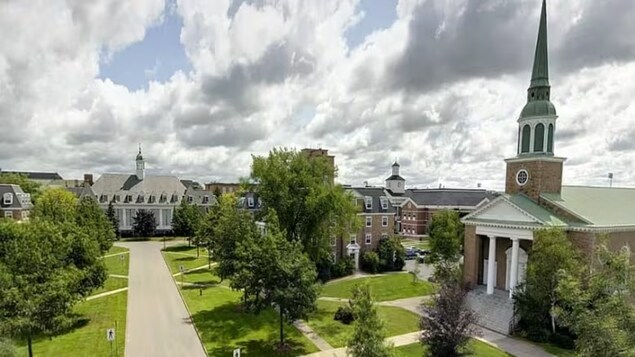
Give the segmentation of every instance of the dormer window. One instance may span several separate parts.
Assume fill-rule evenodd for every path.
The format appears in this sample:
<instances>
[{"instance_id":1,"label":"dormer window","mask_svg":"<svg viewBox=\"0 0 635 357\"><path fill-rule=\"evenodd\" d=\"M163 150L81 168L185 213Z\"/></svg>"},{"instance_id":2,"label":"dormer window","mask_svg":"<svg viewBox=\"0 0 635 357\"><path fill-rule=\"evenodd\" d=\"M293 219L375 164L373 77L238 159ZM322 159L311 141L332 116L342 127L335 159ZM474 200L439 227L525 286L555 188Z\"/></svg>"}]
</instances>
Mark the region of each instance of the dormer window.
<instances>
[{"instance_id":1,"label":"dormer window","mask_svg":"<svg viewBox=\"0 0 635 357\"><path fill-rule=\"evenodd\" d=\"M132 200L132 195L126 195L124 202L126 203L130 203Z\"/></svg>"},{"instance_id":2,"label":"dormer window","mask_svg":"<svg viewBox=\"0 0 635 357\"><path fill-rule=\"evenodd\" d=\"M144 203L145 200L143 195L140 194L137 199L137 202L140 203Z\"/></svg>"},{"instance_id":3,"label":"dormer window","mask_svg":"<svg viewBox=\"0 0 635 357\"><path fill-rule=\"evenodd\" d=\"M192 195L188 195L188 203L192 203L193 201L193 197Z\"/></svg>"},{"instance_id":4,"label":"dormer window","mask_svg":"<svg viewBox=\"0 0 635 357\"><path fill-rule=\"evenodd\" d=\"M365 199L365 207L367 210L371 210L372 208L372 197L368 196L365 196L364 201Z\"/></svg>"},{"instance_id":5,"label":"dormer window","mask_svg":"<svg viewBox=\"0 0 635 357\"><path fill-rule=\"evenodd\" d=\"M113 199L115 202L119 202L120 200L120 195L115 195L113 198Z\"/></svg>"},{"instance_id":6,"label":"dormer window","mask_svg":"<svg viewBox=\"0 0 635 357\"><path fill-rule=\"evenodd\" d=\"M209 196L205 195L203 198L202 203L205 204L209 202Z\"/></svg>"},{"instance_id":7,"label":"dormer window","mask_svg":"<svg viewBox=\"0 0 635 357\"><path fill-rule=\"evenodd\" d=\"M247 201L248 205L249 208L253 208L254 206L254 198L252 197L247 197Z\"/></svg>"},{"instance_id":8,"label":"dormer window","mask_svg":"<svg viewBox=\"0 0 635 357\"><path fill-rule=\"evenodd\" d=\"M150 195L149 198L148 203L154 203L156 201L156 197L154 195Z\"/></svg>"},{"instance_id":9,"label":"dormer window","mask_svg":"<svg viewBox=\"0 0 635 357\"><path fill-rule=\"evenodd\" d=\"M13 194L9 192L3 194L3 204L6 205L12 205L13 203Z\"/></svg>"},{"instance_id":10,"label":"dormer window","mask_svg":"<svg viewBox=\"0 0 635 357\"><path fill-rule=\"evenodd\" d=\"M383 196L381 196L380 199L381 207L383 210L387 210L388 208L388 201L387 197Z\"/></svg>"}]
</instances>

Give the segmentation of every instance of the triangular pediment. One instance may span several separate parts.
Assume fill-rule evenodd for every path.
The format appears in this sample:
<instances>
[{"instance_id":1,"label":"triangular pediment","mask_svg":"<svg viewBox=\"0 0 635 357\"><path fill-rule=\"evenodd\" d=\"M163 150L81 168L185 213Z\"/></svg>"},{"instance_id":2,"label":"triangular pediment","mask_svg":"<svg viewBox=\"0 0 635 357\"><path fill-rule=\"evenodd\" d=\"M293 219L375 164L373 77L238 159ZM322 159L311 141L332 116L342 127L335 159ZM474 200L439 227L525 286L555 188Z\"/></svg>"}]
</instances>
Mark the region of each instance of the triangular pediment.
<instances>
[{"instance_id":1,"label":"triangular pediment","mask_svg":"<svg viewBox=\"0 0 635 357\"><path fill-rule=\"evenodd\" d=\"M492 221L504 223L504 222L515 223L542 223L539 219L501 196L488 204L478 209L467 216L463 220L467 222L474 221Z\"/></svg>"}]
</instances>

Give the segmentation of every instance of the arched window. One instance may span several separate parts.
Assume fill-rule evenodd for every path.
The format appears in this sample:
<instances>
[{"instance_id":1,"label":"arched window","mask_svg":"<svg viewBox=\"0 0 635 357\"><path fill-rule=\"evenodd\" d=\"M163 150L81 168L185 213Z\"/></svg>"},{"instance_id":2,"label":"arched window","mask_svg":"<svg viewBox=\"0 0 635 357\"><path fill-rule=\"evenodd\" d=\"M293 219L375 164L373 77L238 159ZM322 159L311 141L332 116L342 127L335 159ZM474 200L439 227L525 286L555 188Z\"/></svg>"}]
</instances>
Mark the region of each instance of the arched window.
<instances>
[{"instance_id":1,"label":"arched window","mask_svg":"<svg viewBox=\"0 0 635 357\"><path fill-rule=\"evenodd\" d=\"M540 123L536 125L534 135L534 152L543 152L544 150L544 124Z\"/></svg>"},{"instance_id":2,"label":"arched window","mask_svg":"<svg viewBox=\"0 0 635 357\"><path fill-rule=\"evenodd\" d=\"M554 128L553 124L549 124L548 131L547 150L547 152L553 153L553 142Z\"/></svg>"},{"instance_id":3,"label":"arched window","mask_svg":"<svg viewBox=\"0 0 635 357\"><path fill-rule=\"evenodd\" d=\"M524 153L529 152L530 144L530 132L531 130L529 125L525 125L522 130L521 149L521 153Z\"/></svg>"}]
</instances>

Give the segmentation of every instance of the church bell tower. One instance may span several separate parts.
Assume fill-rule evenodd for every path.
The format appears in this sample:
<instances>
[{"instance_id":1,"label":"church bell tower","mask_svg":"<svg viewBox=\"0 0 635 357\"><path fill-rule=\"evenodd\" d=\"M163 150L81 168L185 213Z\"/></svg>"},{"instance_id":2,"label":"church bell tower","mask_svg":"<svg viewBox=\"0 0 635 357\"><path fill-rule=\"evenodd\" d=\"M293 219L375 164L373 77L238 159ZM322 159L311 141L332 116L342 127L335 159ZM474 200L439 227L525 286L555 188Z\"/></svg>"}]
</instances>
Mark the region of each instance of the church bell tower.
<instances>
[{"instance_id":1,"label":"church bell tower","mask_svg":"<svg viewBox=\"0 0 635 357\"><path fill-rule=\"evenodd\" d=\"M518 133L517 156L505 160L507 164L505 192L509 194L523 193L535 201L538 201L541 193L561 193L563 162L567 159L554 156L554 139L557 117L555 107L550 100L551 90L549 80L547 30L546 0L543 0L531 80L527 93L527 102L521 112L518 121L519 126Z\"/></svg>"},{"instance_id":2,"label":"church bell tower","mask_svg":"<svg viewBox=\"0 0 635 357\"><path fill-rule=\"evenodd\" d=\"M136 175L139 180L143 180L144 179L145 169L145 164L144 159L141 152L141 146L139 146L139 151L136 157Z\"/></svg>"}]
</instances>

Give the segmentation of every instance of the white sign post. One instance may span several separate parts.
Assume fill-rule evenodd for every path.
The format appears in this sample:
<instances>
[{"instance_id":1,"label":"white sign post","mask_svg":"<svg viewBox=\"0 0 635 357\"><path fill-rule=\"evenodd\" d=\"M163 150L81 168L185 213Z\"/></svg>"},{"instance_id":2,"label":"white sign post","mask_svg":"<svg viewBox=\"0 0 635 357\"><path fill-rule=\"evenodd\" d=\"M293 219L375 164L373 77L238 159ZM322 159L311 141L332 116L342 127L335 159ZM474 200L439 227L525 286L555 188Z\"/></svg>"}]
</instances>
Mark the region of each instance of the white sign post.
<instances>
[{"instance_id":1,"label":"white sign post","mask_svg":"<svg viewBox=\"0 0 635 357\"><path fill-rule=\"evenodd\" d=\"M181 288L183 288L183 277L185 270L184 266L182 265L180 265L179 268L181 275L180 273L181 281Z\"/></svg>"},{"instance_id":2,"label":"white sign post","mask_svg":"<svg viewBox=\"0 0 635 357\"><path fill-rule=\"evenodd\" d=\"M238 349L234 349L233 352L233 357L240 357L241 354L240 349L239 347Z\"/></svg>"}]
</instances>

